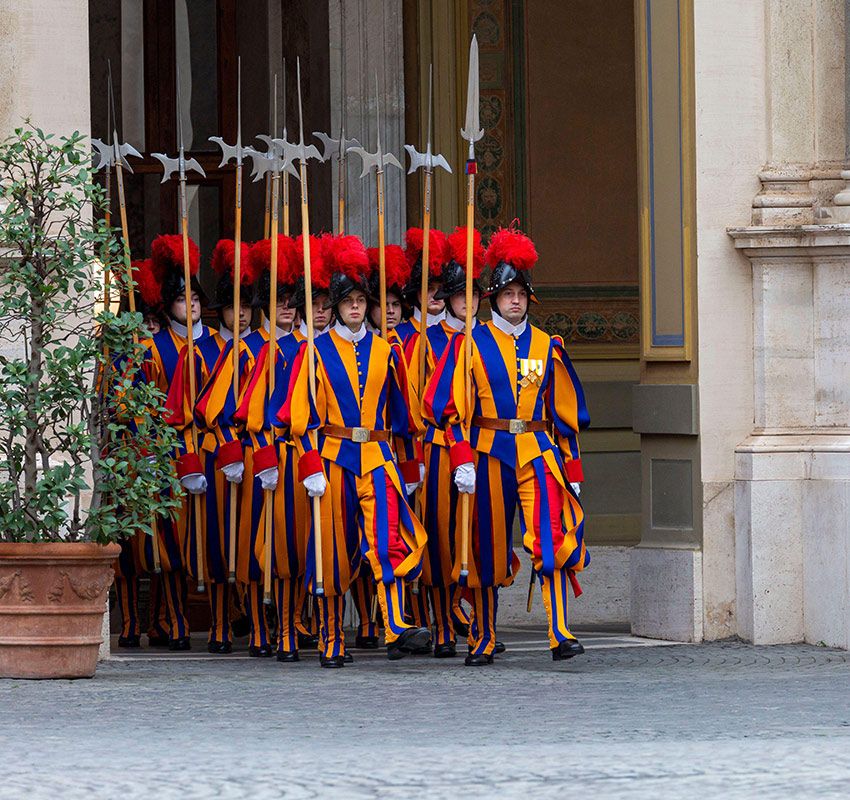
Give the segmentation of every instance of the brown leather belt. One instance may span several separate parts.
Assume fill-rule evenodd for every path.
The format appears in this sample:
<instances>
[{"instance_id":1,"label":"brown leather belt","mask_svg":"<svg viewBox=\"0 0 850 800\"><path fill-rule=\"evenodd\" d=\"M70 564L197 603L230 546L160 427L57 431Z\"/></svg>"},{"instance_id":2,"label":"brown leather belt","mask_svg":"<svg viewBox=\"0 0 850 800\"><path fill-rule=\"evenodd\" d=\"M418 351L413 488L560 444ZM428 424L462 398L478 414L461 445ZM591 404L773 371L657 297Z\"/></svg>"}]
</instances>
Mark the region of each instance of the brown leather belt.
<instances>
[{"instance_id":1,"label":"brown leather belt","mask_svg":"<svg viewBox=\"0 0 850 800\"><path fill-rule=\"evenodd\" d=\"M502 431L508 432L516 435L528 432L542 432L548 430L549 423L543 420L531 421L515 419L490 418L475 416L472 420L472 425L478 427L491 430Z\"/></svg>"},{"instance_id":2,"label":"brown leather belt","mask_svg":"<svg viewBox=\"0 0 850 800\"><path fill-rule=\"evenodd\" d=\"M391 432L387 430L372 430L362 427L344 427L329 425L325 425L322 430L325 435L337 438L350 440L358 443L379 442L379 441L390 442Z\"/></svg>"}]
</instances>

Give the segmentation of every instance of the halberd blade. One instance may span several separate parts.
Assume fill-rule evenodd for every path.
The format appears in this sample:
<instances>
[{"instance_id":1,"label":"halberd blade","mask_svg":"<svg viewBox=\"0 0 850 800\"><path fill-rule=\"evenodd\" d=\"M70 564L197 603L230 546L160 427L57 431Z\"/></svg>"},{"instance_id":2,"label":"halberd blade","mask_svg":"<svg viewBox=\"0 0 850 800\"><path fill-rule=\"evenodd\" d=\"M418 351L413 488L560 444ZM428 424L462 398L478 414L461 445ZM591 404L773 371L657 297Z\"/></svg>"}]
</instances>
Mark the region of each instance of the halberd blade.
<instances>
[{"instance_id":1,"label":"halberd blade","mask_svg":"<svg viewBox=\"0 0 850 800\"><path fill-rule=\"evenodd\" d=\"M479 81L479 62L477 36L473 35L470 46L468 84L467 91L466 124L461 133L462 137L472 144L483 137L484 131L480 126L479 113L480 92Z\"/></svg>"},{"instance_id":2,"label":"halberd blade","mask_svg":"<svg viewBox=\"0 0 850 800\"><path fill-rule=\"evenodd\" d=\"M92 165L93 171L97 172L106 167L111 167L112 163L112 153L113 149L111 145L106 144L100 139L92 137L91 142L93 148L96 152L98 159L97 163Z\"/></svg>"},{"instance_id":3,"label":"halberd blade","mask_svg":"<svg viewBox=\"0 0 850 800\"><path fill-rule=\"evenodd\" d=\"M164 173L161 183L166 183L171 177L174 172L179 172L179 158L170 158L161 153L152 153L151 155L162 163L163 167Z\"/></svg>"},{"instance_id":4,"label":"halberd blade","mask_svg":"<svg viewBox=\"0 0 850 800\"><path fill-rule=\"evenodd\" d=\"M231 146L224 141L222 137L212 136L208 138L222 149L222 159L219 168L225 167L229 163L231 159L236 159L238 164L238 145Z\"/></svg>"}]
</instances>

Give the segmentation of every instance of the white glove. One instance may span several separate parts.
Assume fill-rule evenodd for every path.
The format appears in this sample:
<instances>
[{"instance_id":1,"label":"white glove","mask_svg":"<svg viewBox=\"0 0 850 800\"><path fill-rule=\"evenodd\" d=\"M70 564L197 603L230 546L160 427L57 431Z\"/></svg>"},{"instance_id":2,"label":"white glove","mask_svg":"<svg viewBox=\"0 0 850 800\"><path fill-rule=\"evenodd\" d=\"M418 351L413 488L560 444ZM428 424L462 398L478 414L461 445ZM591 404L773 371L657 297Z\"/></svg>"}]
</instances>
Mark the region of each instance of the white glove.
<instances>
[{"instance_id":1,"label":"white glove","mask_svg":"<svg viewBox=\"0 0 850 800\"><path fill-rule=\"evenodd\" d=\"M405 483L405 492L407 496L412 495L421 485L421 480L420 482L410 483Z\"/></svg>"},{"instance_id":2,"label":"white glove","mask_svg":"<svg viewBox=\"0 0 850 800\"><path fill-rule=\"evenodd\" d=\"M228 464L221 468L221 469L228 481L237 484L241 484L244 474L244 463L240 461Z\"/></svg>"},{"instance_id":3,"label":"white glove","mask_svg":"<svg viewBox=\"0 0 850 800\"><path fill-rule=\"evenodd\" d=\"M581 491L581 487L580 483L576 482L570 482L570 485L578 498L579 494L580 496Z\"/></svg>"},{"instance_id":4,"label":"white glove","mask_svg":"<svg viewBox=\"0 0 850 800\"><path fill-rule=\"evenodd\" d=\"M277 467L271 467L258 472L256 476L260 479L262 490L273 490L277 487L279 475Z\"/></svg>"},{"instance_id":5,"label":"white glove","mask_svg":"<svg viewBox=\"0 0 850 800\"><path fill-rule=\"evenodd\" d=\"M182 486L191 494L196 495L203 494L207 489L207 481L205 476L200 473L193 473L185 476L180 479Z\"/></svg>"},{"instance_id":6,"label":"white glove","mask_svg":"<svg viewBox=\"0 0 850 800\"><path fill-rule=\"evenodd\" d=\"M327 482L324 475L320 472L318 472L307 476L302 483L307 491L309 497L322 497L327 489Z\"/></svg>"},{"instance_id":7,"label":"white glove","mask_svg":"<svg viewBox=\"0 0 850 800\"><path fill-rule=\"evenodd\" d=\"M466 494L473 494L475 491L476 479L475 468L472 463L462 463L454 471L454 482L460 492Z\"/></svg>"},{"instance_id":8,"label":"white glove","mask_svg":"<svg viewBox=\"0 0 850 800\"><path fill-rule=\"evenodd\" d=\"M421 486L424 482L426 471L424 463L419 463L419 482Z\"/></svg>"}]
</instances>

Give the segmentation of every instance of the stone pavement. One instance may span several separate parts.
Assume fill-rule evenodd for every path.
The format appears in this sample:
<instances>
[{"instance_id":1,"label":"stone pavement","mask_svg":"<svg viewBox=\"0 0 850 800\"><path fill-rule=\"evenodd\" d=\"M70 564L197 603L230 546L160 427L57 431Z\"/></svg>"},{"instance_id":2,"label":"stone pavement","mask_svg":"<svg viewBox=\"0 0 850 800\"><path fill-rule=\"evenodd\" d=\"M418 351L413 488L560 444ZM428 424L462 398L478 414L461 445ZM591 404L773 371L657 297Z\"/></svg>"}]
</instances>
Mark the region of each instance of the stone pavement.
<instances>
[{"instance_id":1,"label":"stone pavement","mask_svg":"<svg viewBox=\"0 0 850 800\"><path fill-rule=\"evenodd\" d=\"M101 664L95 680L50 682L0 681L0 798L156 798L385 798L457 796L631 798L850 797L850 653L808 646L755 647L734 643L679 645L633 639L622 634L582 634L588 653L568 663L552 663L541 630L519 628L500 632L509 649L492 667L476 669L423 657L388 663L382 653L355 653L356 663L336 672L320 670L314 655L295 665L249 659L243 651L219 658L202 653L203 639L189 655L142 651Z\"/></svg>"}]
</instances>

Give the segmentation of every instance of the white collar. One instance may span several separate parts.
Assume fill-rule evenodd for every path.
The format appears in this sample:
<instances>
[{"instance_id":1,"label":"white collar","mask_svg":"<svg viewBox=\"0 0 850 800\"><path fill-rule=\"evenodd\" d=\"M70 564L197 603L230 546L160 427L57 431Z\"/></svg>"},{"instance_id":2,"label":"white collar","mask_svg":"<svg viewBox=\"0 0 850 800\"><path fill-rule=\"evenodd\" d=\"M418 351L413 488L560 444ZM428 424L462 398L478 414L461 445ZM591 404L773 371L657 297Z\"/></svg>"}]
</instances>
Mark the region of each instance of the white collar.
<instances>
[{"instance_id":1,"label":"white collar","mask_svg":"<svg viewBox=\"0 0 850 800\"><path fill-rule=\"evenodd\" d=\"M427 327L438 323L445 319L446 315L446 311L444 310L436 315L429 313L427 315ZM414 307L413 317L417 322L421 320L421 311L418 307Z\"/></svg>"},{"instance_id":2,"label":"white collar","mask_svg":"<svg viewBox=\"0 0 850 800\"><path fill-rule=\"evenodd\" d=\"M365 324L361 324L360 328L357 332L353 332L345 325L338 321L334 325L333 329L343 340L353 343L358 342L364 338L368 332Z\"/></svg>"},{"instance_id":3,"label":"white collar","mask_svg":"<svg viewBox=\"0 0 850 800\"><path fill-rule=\"evenodd\" d=\"M298 328L299 332L306 338L308 334L308 327L304 321L300 321ZM330 323L326 327L320 330L314 329L314 337L317 337L326 333L332 328Z\"/></svg>"},{"instance_id":4,"label":"white collar","mask_svg":"<svg viewBox=\"0 0 850 800\"><path fill-rule=\"evenodd\" d=\"M462 331L465 327L465 320L456 317L449 311L445 311L445 321L448 326L456 331ZM472 327L475 328L479 321L474 316L472 322Z\"/></svg>"},{"instance_id":5,"label":"white collar","mask_svg":"<svg viewBox=\"0 0 850 800\"><path fill-rule=\"evenodd\" d=\"M276 331L278 339L279 339L293 332L294 326L284 332L281 326L276 326ZM270 323L269 319L264 316L263 323L263 328L266 332L270 334Z\"/></svg>"},{"instance_id":6,"label":"white collar","mask_svg":"<svg viewBox=\"0 0 850 800\"><path fill-rule=\"evenodd\" d=\"M510 336L517 338L523 334L527 327L527 316L516 326L512 325L498 314L494 309L492 312L492 322L497 329Z\"/></svg>"},{"instance_id":7,"label":"white collar","mask_svg":"<svg viewBox=\"0 0 850 800\"><path fill-rule=\"evenodd\" d=\"M233 340L233 335L232 331L222 324L219 329L219 333L221 337L225 342Z\"/></svg>"},{"instance_id":8,"label":"white collar","mask_svg":"<svg viewBox=\"0 0 850 800\"><path fill-rule=\"evenodd\" d=\"M185 339L188 338L188 330L187 326L180 323L175 320L171 319L169 321L172 331L179 336ZM192 331L194 340L197 340L203 334L203 324L201 319L193 324Z\"/></svg>"}]
</instances>

